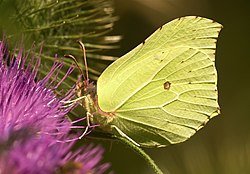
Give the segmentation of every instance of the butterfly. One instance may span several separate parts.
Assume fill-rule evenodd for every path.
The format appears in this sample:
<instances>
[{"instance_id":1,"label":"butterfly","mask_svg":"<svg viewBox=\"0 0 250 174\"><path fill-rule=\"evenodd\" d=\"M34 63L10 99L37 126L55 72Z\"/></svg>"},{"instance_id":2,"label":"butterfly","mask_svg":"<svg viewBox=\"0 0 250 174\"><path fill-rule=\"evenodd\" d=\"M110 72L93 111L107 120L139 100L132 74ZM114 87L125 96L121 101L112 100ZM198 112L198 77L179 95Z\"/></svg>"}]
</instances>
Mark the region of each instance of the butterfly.
<instances>
[{"instance_id":1,"label":"butterfly","mask_svg":"<svg viewBox=\"0 0 250 174\"><path fill-rule=\"evenodd\" d=\"M162 26L138 46L117 60L107 67L97 80L96 93L88 92L89 88L93 88L86 79L82 94L84 97L83 105L87 111L90 120L90 124L98 124L101 129L116 136L125 138L138 146L149 147L163 147L173 144L182 142L188 139L207 123L212 118L218 115L220 112L218 101L217 80L217 74L215 66L215 56L216 42L222 25L209 19L195 16L189 16L176 19Z\"/></svg>"}]
</instances>

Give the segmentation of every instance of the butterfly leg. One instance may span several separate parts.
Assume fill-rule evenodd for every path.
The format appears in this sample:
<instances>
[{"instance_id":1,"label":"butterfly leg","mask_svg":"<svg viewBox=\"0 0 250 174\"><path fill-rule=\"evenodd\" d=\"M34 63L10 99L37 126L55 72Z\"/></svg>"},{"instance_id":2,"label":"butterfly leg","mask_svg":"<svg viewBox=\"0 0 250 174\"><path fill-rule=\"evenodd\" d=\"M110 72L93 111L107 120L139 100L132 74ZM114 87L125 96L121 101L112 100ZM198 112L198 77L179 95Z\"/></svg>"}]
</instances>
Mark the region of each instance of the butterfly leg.
<instances>
[{"instance_id":1,"label":"butterfly leg","mask_svg":"<svg viewBox=\"0 0 250 174\"><path fill-rule=\"evenodd\" d=\"M90 117L93 116L91 113L87 112L86 121L87 121L87 125L84 131L80 137L77 139L82 139L87 133L89 129L90 125Z\"/></svg>"},{"instance_id":2,"label":"butterfly leg","mask_svg":"<svg viewBox=\"0 0 250 174\"><path fill-rule=\"evenodd\" d=\"M139 144L131 138L128 136L123 132L116 126L115 125L111 125L111 128L113 128L123 137L127 139L137 146L140 146L140 144Z\"/></svg>"},{"instance_id":3,"label":"butterfly leg","mask_svg":"<svg viewBox=\"0 0 250 174\"><path fill-rule=\"evenodd\" d=\"M62 101L64 105L63 107L67 108L65 107L71 107L69 106L75 105L75 103L85 98L86 98L86 96L82 96L78 98L73 100L66 101Z\"/></svg>"}]
</instances>

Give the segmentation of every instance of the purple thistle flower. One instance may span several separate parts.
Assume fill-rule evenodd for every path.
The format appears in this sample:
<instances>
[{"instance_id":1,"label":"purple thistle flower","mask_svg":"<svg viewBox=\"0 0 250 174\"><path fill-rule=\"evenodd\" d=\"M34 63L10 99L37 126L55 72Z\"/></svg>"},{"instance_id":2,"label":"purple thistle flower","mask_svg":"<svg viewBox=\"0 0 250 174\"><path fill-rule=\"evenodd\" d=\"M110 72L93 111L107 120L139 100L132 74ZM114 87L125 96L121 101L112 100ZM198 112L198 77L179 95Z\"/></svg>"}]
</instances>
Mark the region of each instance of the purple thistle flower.
<instances>
[{"instance_id":1,"label":"purple thistle flower","mask_svg":"<svg viewBox=\"0 0 250 174\"><path fill-rule=\"evenodd\" d=\"M63 96L59 97L55 94L55 90L69 74L74 70L71 66L68 71L61 81L56 84L56 78L64 63L55 60L54 64L46 76L41 80L36 79L40 64L40 58L33 57L25 64L27 57L22 57L22 51L19 51L16 57L11 57L6 54L4 43L0 41L0 173L6 173L27 174L35 173L39 174L66 173L94 173L99 174L103 173L109 168L109 164L99 164L103 154L103 150L99 147L88 146L79 148L74 152L70 152L74 142L67 142L73 137L69 134L72 124L65 116L75 105L64 106L64 102L73 98L75 94L75 89L73 88ZM66 170L67 166L71 166L70 170ZM13 140L16 134L20 136ZM27 130L29 133L25 134Z\"/></svg>"},{"instance_id":2,"label":"purple thistle flower","mask_svg":"<svg viewBox=\"0 0 250 174\"><path fill-rule=\"evenodd\" d=\"M62 155L69 149L63 149L62 143L57 143L49 136L40 136L39 138L31 137L23 141L16 141L8 151L4 152L0 159L0 173L8 174L6 173L26 174L24 173L31 174L35 173L40 174L47 174L54 173L55 167L59 166Z\"/></svg>"},{"instance_id":3,"label":"purple thistle flower","mask_svg":"<svg viewBox=\"0 0 250 174\"><path fill-rule=\"evenodd\" d=\"M74 152L68 153L66 157L65 155L64 162L71 161L73 161L75 165L76 164L79 164L75 170L76 173L80 173L83 174L88 173L86 174L92 173L97 174L101 174L105 171L110 167L110 164L109 163L99 164L102 158L104 151L100 146L94 147L91 143L90 145L82 147L83 148L78 149Z\"/></svg>"},{"instance_id":4,"label":"purple thistle flower","mask_svg":"<svg viewBox=\"0 0 250 174\"><path fill-rule=\"evenodd\" d=\"M40 62L38 57L34 63L34 58L33 56L29 64L25 67L25 60L22 56L21 50L15 59L14 57L11 58L4 58L5 54L4 45L2 41L0 44L0 123L1 121L0 130L0 140L7 138L9 133L17 130L27 125L31 125L39 131L39 133L48 134L53 134L57 133L65 135L70 129L70 125L69 121L66 121L65 116L72 107L64 107L63 100L72 98L74 94L74 90L71 90L67 95L60 99L58 99L54 92L53 88L56 89L56 87L60 85L60 81L56 86L52 87L50 86L54 81L50 81L52 75L61 69L63 65L61 62L55 61L55 62L50 71L44 79L37 82L35 80ZM65 76L69 75L74 69L70 68ZM32 64L36 64L32 69ZM9 61L9 66L6 65Z\"/></svg>"},{"instance_id":5,"label":"purple thistle flower","mask_svg":"<svg viewBox=\"0 0 250 174\"><path fill-rule=\"evenodd\" d=\"M40 136L39 138L31 137L30 139L26 139L26 141L16 141L12 148L1 156L0 161L0 173L6 174L10 173L21 174L34 174L32 173L40 174L63 173L78 173L85 174L90 173L101 174L108 169L110 165L107 163L103 164L99 164L103 154L103 150L100 146L95 147L92 145L86 146L79 149L72 153L70 150L72 148L73 142L69 143L65 143L55 142L53 138L49 136Z\"/></svg>"}]
</instances>

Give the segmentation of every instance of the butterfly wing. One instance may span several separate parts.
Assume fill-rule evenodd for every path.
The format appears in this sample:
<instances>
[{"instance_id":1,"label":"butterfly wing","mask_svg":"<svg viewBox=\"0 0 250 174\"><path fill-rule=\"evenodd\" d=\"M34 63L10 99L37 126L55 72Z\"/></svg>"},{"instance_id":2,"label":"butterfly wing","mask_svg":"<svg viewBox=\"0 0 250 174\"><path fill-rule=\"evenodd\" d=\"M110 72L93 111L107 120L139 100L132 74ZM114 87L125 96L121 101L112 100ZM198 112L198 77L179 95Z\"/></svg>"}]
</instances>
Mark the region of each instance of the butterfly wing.
<instances>
[{"instance_id":1,"label":"butterfly wing","mask_svg":"<svg viewBox=\"0 0 250 174\"><path fill-rule=\"evenodd\" d=\"M141 44L109 66L102 74L98 80L97 87L98 102L100 109L106 112L113 112L114 118L110 124L114 125L120 129L126 135L141 145L149 147L158 146L164 146L184 141L188 139L210 119L219 113L217 86L217 73L215 67L215 51L217 38L222 26L212 20L200 17L189 16L173 20L160 28Z\"/></svg>"}]
</instances>

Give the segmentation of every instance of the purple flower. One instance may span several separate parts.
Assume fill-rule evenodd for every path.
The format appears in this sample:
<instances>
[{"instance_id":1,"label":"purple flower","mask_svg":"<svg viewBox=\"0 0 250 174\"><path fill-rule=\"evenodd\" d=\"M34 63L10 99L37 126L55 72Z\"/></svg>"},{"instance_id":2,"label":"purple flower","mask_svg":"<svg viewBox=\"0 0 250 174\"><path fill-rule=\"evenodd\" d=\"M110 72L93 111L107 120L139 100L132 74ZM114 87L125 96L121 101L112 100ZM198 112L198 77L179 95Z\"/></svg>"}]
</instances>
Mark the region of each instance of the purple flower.
<instances>
[{"instance_id":1,"label":"purple flower","mask_svg":"<svg viewBox=\"0 0 250 174\"><path fill-rule=\"evenodd\" d=\"M103 150L99 147L87 146L79 148L73 152L71 150L74 143L73 141L68 142L68 140L77 138L69 134L72 124L65 116L75 105L64 106L64 102L74 98L75 92L74 88L70 89L64 96L60 96L56 95L55 91L65 78L74 70L71 66L68 71L61 81L56 83L57 75L64 64L56 59L51 69L45 77L41 80L37 80L37 75L40 64L40 58L31 57L28 62L27 56L22 56L22 50L15 56L11 57L7 55L3 41L0 44L0 173L6 173L27 174L35 173L39 174L66 173L93 173L100 174L104 172L109 168L109 164L99 164L103 154Z\"/></svg>"},{"instance_id":2,"label":"purple flower","mask_svg":"<svg viewBox=\"0 0 250 174\"><path fill-rule=\"evenodd\" d=\"M57 143L53 140L51 136L41 136L37 138L33 137L28 138L24 141L16 141L9 150L4 152L0 159L0 173L6 173L26 174L24 173L31 174L35 173L40 174L47 174L54 173L56 167L60 165L61 158L68 149L62 147L62 143Z\"/></svg>"},{"instance_id":3,"label":"purple flower","mask_svg":"<svg viewBox=\"0 0 250 174\"><path fill-rule=\"evenodd\" d=\"M41 59L32 57L28 65L25 68L25 58L22 57L22 51L19 52L16 58L7 56L5 55L4 44L2 41L0 44L0 124L0 140L8 137L8 135L11 131L15 131L27 125L31 125L39 131L39 133L48 134L64 134L70 130L70 123L65 119L65 115L70 111L71 107L64 107L63 101L72 98L74 94L74 90L72 90L65 96L59 99L53 91L62 83L60 81L56 86L52 86L55 78L51 80L53 76L51 76L59 72L63 65L60 61L56 61L50 71L45 78L39 81L35 81ZM66 76L72 72L73 68L70 68L66 74ZM34 63L34 68L31 67Z\"/></svg>"},{"instance_id":4,"label":"purple flower","mask_svg":"<svg viewBox=\"0 0 250 174\"><path fill-rule=\"evenodd\" d=\"M75 171L76 173L87 174L92 173L97 174L101 174L105 171L110 167L110 164L106 163L102 164L99 164L104 152L104 150L99 146L94 147L91 143L90 145L82 147L74 152L69 153L64 159L65 164L67 164L67 161L71 161L75 162L72 164L78 164L78 166Z\"/></svg>"},{"instance_id":5,"label":"purple flower","mask_svg":"<svg viewBox=\"0 0 250 174\"><path fill-rule=\"evenodd\" d=\"M99 164L103 154L103 150L100 146L95 147L92 145L86 146L79 149L74 152L70 151L74 142L68 143L55 142L51 136L40 136L39 138L31 137L30 139L26 139L26 141L16 141L12 148L3 154L0 159L0 173L7 174L11 173L20 174L40 174L63 173L79 173L84 174L91 173L100 174L107 170L110 166L108 163L104 164Z\"/></svg>"}]
</instances>

